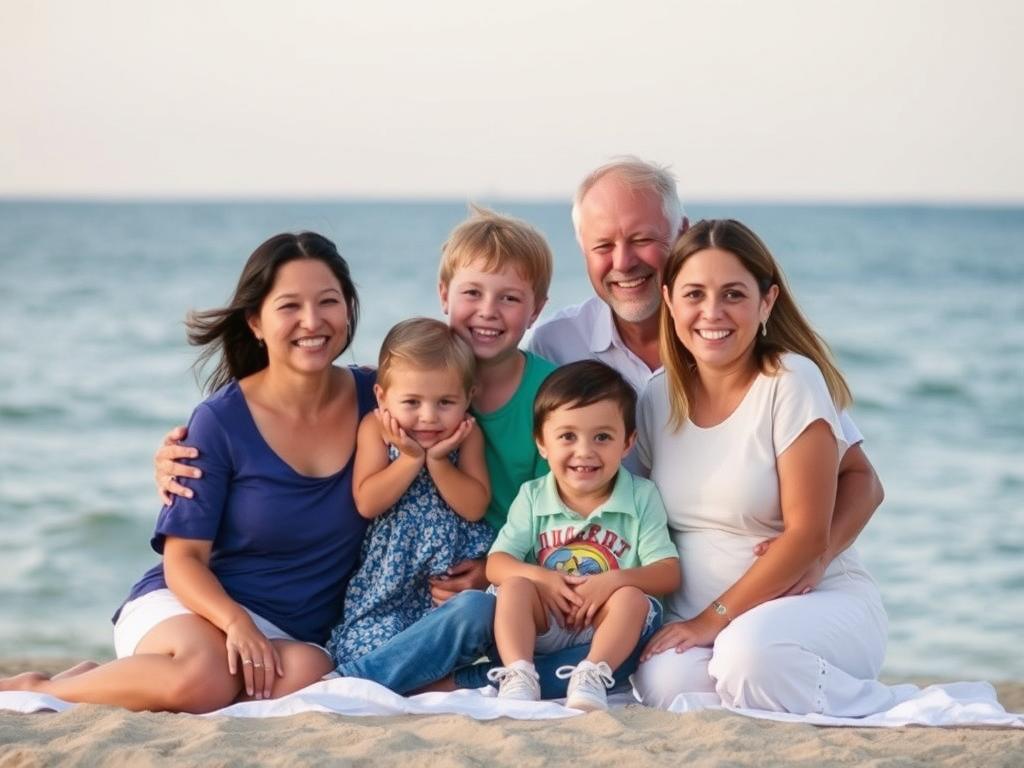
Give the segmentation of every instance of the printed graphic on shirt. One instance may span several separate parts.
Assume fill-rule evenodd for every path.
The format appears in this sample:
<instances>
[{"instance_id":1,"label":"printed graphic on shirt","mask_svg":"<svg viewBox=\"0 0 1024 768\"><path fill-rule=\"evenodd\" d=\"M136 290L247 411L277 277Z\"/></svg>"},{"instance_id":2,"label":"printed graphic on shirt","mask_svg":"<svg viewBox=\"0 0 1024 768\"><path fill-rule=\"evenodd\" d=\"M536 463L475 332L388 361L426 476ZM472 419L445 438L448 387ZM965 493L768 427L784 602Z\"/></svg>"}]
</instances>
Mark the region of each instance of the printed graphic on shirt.
<instances>
[{"instance_id":1,"label":"printed graphic on shirt","mask_svg":"<svg viewBox=\"0 0 1024 768\"><path fill-rule=\"evenodd\" d=\"M538 536L537 562L545 568L562 571L572 575L592 575L620 568L619 559L633 546L618 534L597 524L589 524L577 529L574 525L540 532Z\"/></svg>"}]
</instances>

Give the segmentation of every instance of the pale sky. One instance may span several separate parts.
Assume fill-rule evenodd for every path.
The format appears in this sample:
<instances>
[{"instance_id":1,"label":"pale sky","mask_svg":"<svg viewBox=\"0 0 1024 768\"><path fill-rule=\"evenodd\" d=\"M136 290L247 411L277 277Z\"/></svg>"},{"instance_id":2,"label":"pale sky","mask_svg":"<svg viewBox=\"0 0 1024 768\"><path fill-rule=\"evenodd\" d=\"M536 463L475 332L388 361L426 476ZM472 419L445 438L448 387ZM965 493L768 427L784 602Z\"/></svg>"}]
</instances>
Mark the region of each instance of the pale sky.
<instances>
[{"instance_id":1,"label":"pale sky","mask_svg":"<svg viewBox=\"0 0 1024 768\"><path fill-rule=\"evenodd\" d=\"M0 0L0 196L213 197L323 197L568 198L582 174L612 156L629 153L673 166L684 198L1024 202L1024 3L1008 0L808 0L665 2L642 0L559 0L391 2L208 0Z\"/></svg>"}]
</instances>

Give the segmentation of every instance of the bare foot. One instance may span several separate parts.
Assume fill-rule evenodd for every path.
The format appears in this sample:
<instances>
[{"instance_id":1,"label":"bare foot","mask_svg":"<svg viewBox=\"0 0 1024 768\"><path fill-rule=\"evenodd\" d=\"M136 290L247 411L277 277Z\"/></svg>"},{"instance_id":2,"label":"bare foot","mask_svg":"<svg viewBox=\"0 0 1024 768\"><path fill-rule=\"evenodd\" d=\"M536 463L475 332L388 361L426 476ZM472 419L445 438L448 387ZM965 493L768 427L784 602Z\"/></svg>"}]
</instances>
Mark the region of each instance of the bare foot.
<instances>
[{"instance_id":1,"label":"bare foot","mask_svg":"<svg viewBox=\"0 0 1024 768\"><path fill-rule=\"evenodd\" d=\"M71 667L52 676L50 680L58 680L73 677L101 666L97 662L91 661L83 661Z\"/></svg>"},{"instance_id":2,"label":"bare foot","mask_svg":"<svg viewBox=\"0 0 1024 768\"><path fill-rule=\"evenodd\" d=\"M0 679L0 691L31 691L35 690L43 683L48 682L50 678L44 674L36 672L25 672L14 676L6 678Z\"/></svg>"}]
</instances>

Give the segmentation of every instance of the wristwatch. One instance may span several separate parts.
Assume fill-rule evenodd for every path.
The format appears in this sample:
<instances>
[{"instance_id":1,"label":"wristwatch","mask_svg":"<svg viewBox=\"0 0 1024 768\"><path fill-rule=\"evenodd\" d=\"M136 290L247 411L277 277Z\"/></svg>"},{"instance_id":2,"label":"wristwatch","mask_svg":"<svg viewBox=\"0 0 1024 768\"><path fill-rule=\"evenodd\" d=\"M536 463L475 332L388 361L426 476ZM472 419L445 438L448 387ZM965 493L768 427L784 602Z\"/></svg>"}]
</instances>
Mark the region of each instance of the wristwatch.
<instances>
[{"instance_id":1,"label":"wristwatch","mask_svg":"<svg viewBox=\"0 0 1024 768\"><path fill-rule=\"evenodd\" d=\"M716 599L711 605L712 610L719 616L724 618L728 621L731 621L726 606Z\"/></svg>"}]
</instances>

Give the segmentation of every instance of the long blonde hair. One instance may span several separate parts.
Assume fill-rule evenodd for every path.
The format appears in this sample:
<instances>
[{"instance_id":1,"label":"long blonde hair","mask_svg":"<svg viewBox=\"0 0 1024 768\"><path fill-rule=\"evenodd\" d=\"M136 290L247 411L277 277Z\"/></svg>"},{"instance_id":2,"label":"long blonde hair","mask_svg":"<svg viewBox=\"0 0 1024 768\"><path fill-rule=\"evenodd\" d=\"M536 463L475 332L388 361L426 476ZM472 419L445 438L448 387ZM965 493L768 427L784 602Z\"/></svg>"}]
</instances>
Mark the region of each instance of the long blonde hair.
<instances>
[{"instance_id":1,"label":"long blonde hair","mask_svg":"<svg viewBox=\"0 0 1024 768\"><path fill-rule=\"evenodd\" d=\"M774 284L778 287L778 293L767 326L767 336L757 333L753 351L759 371L768 375L774 375L779 369L781 355L787 352L797 353L811 359L822 373L831 396L838 409L844 409L852 403L851 391L834 361L828 345L812 328L797 306L780 267L762 240L750 229L734 219L699 220L675 243L663 272L662 285L670 294L677 275L688 258L698 252L708 249L720 249L733 254L754 277L762 298ZM678 339L667 304L663 302L660 311L660 355L668 378L671 422L674 429L680 429L690 413L696 375L696 363L693 357Z\"/></svg>"}]
</instances>

